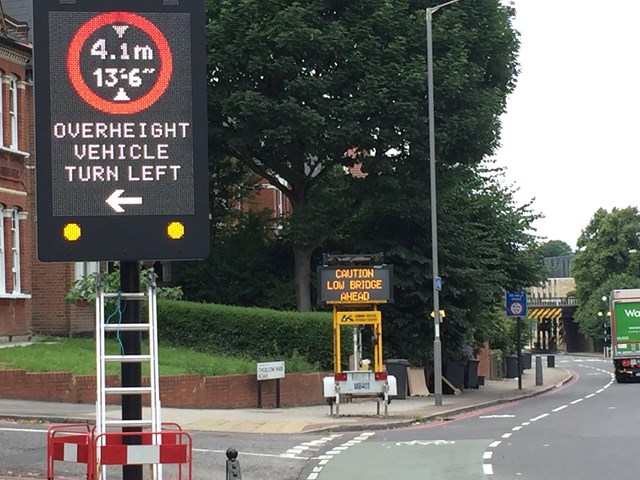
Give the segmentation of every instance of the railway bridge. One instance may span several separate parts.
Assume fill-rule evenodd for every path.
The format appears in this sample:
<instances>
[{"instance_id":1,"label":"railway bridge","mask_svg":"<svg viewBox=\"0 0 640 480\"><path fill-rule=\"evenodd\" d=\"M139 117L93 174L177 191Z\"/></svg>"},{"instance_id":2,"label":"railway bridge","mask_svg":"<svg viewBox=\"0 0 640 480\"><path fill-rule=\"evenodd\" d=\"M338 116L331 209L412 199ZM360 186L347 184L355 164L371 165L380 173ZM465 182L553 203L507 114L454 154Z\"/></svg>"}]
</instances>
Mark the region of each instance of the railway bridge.
<instances>
[{"instance_id":1,"label":"railway bridge","mask_svg":"<svg viewBox=\"0 0 640 480\"><path fill-rule=\"evenodd\" d=\"M593 343L578 331L578 326L574 319L574 314L578 305L577 300L573 297L540 298L535 296L527 298L528 306L527 318L531 320L532 347L533 351L557 351L578 352L593 351Z\"/></svg>"}]
</instances>

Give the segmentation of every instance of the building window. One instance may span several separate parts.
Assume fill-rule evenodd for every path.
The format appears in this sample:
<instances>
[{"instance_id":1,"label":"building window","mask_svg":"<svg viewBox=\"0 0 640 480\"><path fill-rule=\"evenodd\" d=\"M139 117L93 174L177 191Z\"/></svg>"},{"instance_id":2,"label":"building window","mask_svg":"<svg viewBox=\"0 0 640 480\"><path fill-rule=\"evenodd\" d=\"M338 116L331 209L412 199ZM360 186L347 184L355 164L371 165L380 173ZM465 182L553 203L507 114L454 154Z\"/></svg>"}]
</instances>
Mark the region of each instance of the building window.
<instances>
[{"instance_id":1,"label":"building window","mask_svg":"<svg viewBox=\"0 0 640 480\"><path fill-rule=\"evenodd\" d=\"M100 262L75 262L75 281L80 280L94 273L98 273L100 270Z\"/></svg>"},{"instance_id":2,"label":"building window","mask_svg":"<svg viewBox=\"0 0 640 480\"><path fill-rule=\"evenodd\" d=\"M0 204L0 293L6 293L6 269L5 246L5 240L4 217L4 207Z\"/></svg>"},{"instance_id":3,"label":"building window","mask_svg":"<svg viewBox=\"0 0 640 480\"><path fill-rule=\"evenodd\" d=\"M17 78L13 75L9 77L9 114L10 142L9 146L13 149L18 149L18 105Z\"/></svg>"},{"instance_id":4,"label":"building window","mask_svg":"<svg viewBox=\"0 0 640 480\"><path fill-rule=\"evenodd\" d=\"M20 237L19 214L17 207L10 209L11 231L10 239L11 243L12 261L12 273L13 293L21 293L20 245Z\"/></svg>"}]
</instances>

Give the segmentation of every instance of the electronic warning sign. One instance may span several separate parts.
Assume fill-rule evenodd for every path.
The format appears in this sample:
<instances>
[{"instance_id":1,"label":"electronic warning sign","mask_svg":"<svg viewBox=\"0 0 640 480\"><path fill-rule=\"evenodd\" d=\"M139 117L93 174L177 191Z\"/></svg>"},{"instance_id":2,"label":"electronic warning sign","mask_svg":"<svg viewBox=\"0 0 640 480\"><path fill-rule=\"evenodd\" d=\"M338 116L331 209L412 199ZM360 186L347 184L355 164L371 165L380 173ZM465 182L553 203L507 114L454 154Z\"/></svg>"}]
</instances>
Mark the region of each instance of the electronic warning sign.
<instances>
[{"instance_id":1,"label":"electronic warning sign","mask_svg":"<svg viewBox=\"0 0 640 480\"><path fill-rule=\"evenodd\" d=\"M322 266L317 268L318 280L318 303L335 304L370 304L393 303L393 269L392 265L368 266L346 266Z\"/></svg>"},{"instance_id":2,"label":"electronic warning sign","mask_svg":"<svg viewBox=\"0 0 640 480\"><path fill-rule=\"evenodd\" d=\"M203 0L77 0L73 1L41 0L34 12L34 74L35 78L38 257L44 261L177 259L204 258L209 250L208 176L204 18Z\"/></svg>"}]
</instances>

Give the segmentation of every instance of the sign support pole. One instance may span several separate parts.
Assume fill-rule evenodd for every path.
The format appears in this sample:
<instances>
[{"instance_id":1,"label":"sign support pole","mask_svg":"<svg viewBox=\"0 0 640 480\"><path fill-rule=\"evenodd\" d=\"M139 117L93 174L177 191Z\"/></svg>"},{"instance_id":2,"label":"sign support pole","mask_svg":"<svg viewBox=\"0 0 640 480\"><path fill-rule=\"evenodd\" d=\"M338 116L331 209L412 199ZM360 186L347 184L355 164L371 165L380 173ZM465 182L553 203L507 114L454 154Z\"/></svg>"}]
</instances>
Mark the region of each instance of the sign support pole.
<instances>
[{"instance_id":1,"label":"sign support pole","mask_svg":"<svg viewBox=\"0 0 640 480\"><path fill-rule=\"evenodd\" d=\"M519 315L516 320L516 335L517 353L518 357L517 361L518 373L518 389L521 390L522 388L522 357L521 334L521 318Z\"/></svg>"},{"instance_id":2,"label":"sign support pole","mask_svg":"<svg viewBox=\"0 0 640 480\"><path fill-rule=\"evenodd\" d=\"M140 292L140 280L139 261L120 261L120 288L122 292L135 293ZM142 420L142 398L140 394L134 395L121 395L122 420ZM122 362L121 367L121 387L142 387L141 362ZM141 355L141 335L139 331L130 332L124 331L121 336L123 354L130 355ZM120 306L123 323L137 323L139 319L139 302L132 301ZM142 465L122 465L123 480L143 480L143 475ZM141 444L141 437L128 435L123 437L124 443L135 444ZM137 432L142 431L141 427L123 427L122 432Z\"/></svg>"}]
</instances>

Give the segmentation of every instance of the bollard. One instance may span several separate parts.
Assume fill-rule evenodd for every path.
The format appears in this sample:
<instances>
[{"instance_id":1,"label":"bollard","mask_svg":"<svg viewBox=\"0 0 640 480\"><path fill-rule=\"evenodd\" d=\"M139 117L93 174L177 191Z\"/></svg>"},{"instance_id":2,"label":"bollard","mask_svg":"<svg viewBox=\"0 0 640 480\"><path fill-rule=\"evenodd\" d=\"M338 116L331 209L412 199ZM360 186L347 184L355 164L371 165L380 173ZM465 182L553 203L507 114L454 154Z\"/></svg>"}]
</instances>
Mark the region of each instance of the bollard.
<instances>
[{"instance_id":1,"label":"bollard","mask_svg":"<svg viewBox=\"0 0 640 480\"><path fill-rule=\"evenodd\" d=\"M237 459L238 453L236 449L230 448L226 451L227 460L226 463L226 480L242 480L240 465Z\"/></svg>"},{"instance_id":2,"label":"bollard","mask_svg":"<svg viewBox=\"0 0 640 480\"><path fill-rule=\"evenodd\" d=\"M547 367L552 368L556 367L555 366L555 356L553 355L547 355Z\"/></svg>"},{"instance_id":3,"label":"bollard","mask_svg":"<svg viewBox=\"0 0 640 480\"><path fill-rule=\"evenodd\" d=\"M536 355L535 363L536 365L536 386L543 385L543 374L542 363L542 359L540 355Z\"/></svg>"}]
</instances>

